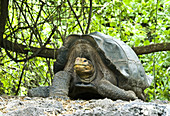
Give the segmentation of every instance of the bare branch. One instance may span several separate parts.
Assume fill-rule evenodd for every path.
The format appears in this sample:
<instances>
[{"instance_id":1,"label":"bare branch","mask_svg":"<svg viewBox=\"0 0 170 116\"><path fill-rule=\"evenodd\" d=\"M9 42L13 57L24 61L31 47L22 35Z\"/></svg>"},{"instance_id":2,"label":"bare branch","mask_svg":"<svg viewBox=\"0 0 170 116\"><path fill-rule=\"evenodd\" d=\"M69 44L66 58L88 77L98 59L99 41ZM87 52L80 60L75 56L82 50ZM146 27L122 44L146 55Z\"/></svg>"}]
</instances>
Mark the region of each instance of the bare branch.
<instances>
[{"instance_id":1,"label":"bare branch","mask_svg":"<svg viewBox=\"0 0 170 116\"><path fill-rule=\"evenodd\" d=\"M30 50L26 50L24 49L28 47L27 46L15 43L12 43L11 41L4 39L3 42L4 43L7 45L4 47L3 44L0 44L0 47L2 47L6 49L11 51L19 53L26 54L29 52L37 53L35 52L40 51L37 55L36 53L36 57L40 57L49 58L55 59L57 57L58 53L58 49L46 48L45 48L41 50L41 48L31 47L30 46ZM156 43L158 44L153 44L145 46L135 47L131 48L136 52L137 55L146 54L147 54L160 51L170 51L170 43ZM14 46L13 48L10 46Z\"/></svg>"},{"instance_id":2,"label":"bare branch","mask_svg":"<svg viewBox=\"0 0 170 116\"><path fill-rule=\"evenodd\" d=\"M156 43L158 44L153 44L145 46L135 47L131 48L136 52L137 55L146 54L147 54L160 51L170 51L170 43Z\"/></svg>"},{"instance_id":3,"label":"bare branch","mask_svg":"<svg viewBox=\"0 0 170 116\"><path fill-rule=\"evenodd\" d=\"M78 23L82 32L83 35L84 33L83 29L76 14L74 10L71 5L70 1L68 0L67 1L74 15L75 16Z\"/></svg>"},{"instance_id":4,"label":"bare branch","mask_svg":"<svg viewBox=\"0 0 170 116\"><path fill-rule=\"evenodd\" d=\"M26 63L25 61L24 66L21 73L19 82L17 90L15 94L18 95L20 88L23 76L25 69L27 61Z\"/></svg>"},{"instance_id":5,"label":"bare branch","mask_svg":"<svg viewBox=\"0 0 170 116\"><path fill-rule=\"evenodd\" d=\"M31 27L28 21L26 16L23 11L19 5L16 1L17 0L14 0L17 6L21 12L28 26ZM42 45L41 37L39 33L40 32L38 32L39 38L37 37L37 33L35 32L39 30L35 30L33 29L35 28L31 28L31 29L33 32L37 40L39 41L40 45ZM33 21L33 17L31 13L29 12L31 14L30 17L31 15L32 19ZM29 11L29 9L27 10ZM29 8L29 7L28 6L28 8Z\"/></svg>"},{"instance_id":6,"label":"bare branch","mask_svg":"<svg viewBox=\"0 0 170 116\"><path fill-rule=\"evenodd\" d=\"M54 27L52 31L52 32L44 45L40 48L34 52L32 53L34 54L29 57L27 57L21 60L17 60L19 59L13 57L7 50L6 47L7 49L7 45L6 42L5 44L3 40L3 45L7 54L10 58L16 62L23 62L24 61L25 62L30 59L37 56L41 51L45 49L45 46L49 43L51 38L55 31L56 27ZM24 49L21 50L24 51L25 47ZM25 53L28 54L28 52ZM6 40L5 38L4 40Z\"/></svg>"},{"instance_id":7,"label":"bare branch","mask_svg":"<svg viewBox=\"0 0 170 116\"><path fill-rule=\"evenodd\" d=\"M4 39L3 40L3 44L4 42L5 46L2 44L0 44L0 47L4 48L11 51L18 53L27 54L29 52L35 53L41 49L42 48L30 47L30 50L25 49L28 47L25 45L14 43L8 40ZM53 58L53 59L57 57L58 53L58 49L44 48L46 49L44 49L37 54L36 56L39 57L49 58ZM15 47L10 47L13 46Z\"/></svg>"},{"instance_id":8,"label":"bare branch","mask_svg":"<svg viewBox=\"0 0 170 116\"><path fill-rule=\"evenodd\" d=\"M88 32L90 25L92 12L92 0L90 0L90 10L89 14L88 23L85 34L88 34Z\"/></svg>"}]
</instances>

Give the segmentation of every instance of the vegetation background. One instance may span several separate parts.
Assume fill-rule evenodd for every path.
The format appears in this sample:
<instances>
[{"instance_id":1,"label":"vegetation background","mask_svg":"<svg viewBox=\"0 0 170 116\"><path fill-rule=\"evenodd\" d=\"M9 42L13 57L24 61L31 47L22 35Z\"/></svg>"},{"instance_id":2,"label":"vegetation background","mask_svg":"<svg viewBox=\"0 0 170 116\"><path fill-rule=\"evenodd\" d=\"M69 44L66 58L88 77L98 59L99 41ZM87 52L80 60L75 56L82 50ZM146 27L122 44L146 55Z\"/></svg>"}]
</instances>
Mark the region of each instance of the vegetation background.
<instances>
[{"instance_id":1,"label":"vegetation background","mask_svg":"<svg viewBox=\"0 0 170 116\"><path fill-rule=\"evenodd\" d=\"M86 34L97 31L107 34L123 41L134 49L139 47L144 46L138 56L142 63L147 74L154 77L154 80L150 87L145 90L147 96L147 100L150 101L154 99L166 100L170 100L170 48L166 49L170 42L170 0L92 0L19 0L0 0L0 33L1 31L0 40L0 95L6 94L7 95L18 95L22 96L27 94L27 90L34 87L51 85L53 75L53 63L57 55L57 51L63 44L66 37L71 34ZM156 45L154 46L149 46L149 48L145 50L145 45ZM165 43L163 47L156 43Z\"/></svg>"}]
</instances>

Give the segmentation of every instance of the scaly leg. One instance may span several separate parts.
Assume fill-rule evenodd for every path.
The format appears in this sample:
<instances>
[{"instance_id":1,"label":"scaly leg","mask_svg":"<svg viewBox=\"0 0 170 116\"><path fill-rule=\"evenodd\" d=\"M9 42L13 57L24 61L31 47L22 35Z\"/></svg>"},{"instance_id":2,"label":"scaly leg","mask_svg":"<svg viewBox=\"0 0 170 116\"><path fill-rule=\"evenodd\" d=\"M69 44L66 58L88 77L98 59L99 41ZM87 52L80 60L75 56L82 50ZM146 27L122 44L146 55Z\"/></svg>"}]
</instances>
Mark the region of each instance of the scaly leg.
<instances>
[{"instance_id":1,"label":"scaly leg","mask_svg":"<svg viewBox=\"0 0 170 116\"><path fill-rule=\"evenodd\" d=\"M51 87L47 86L44 86L46 87L39 87L33 88L29 90L28 91L28 96L31 97L49 97L49 88Z\"/></svg>"},{"instance_id":2,"label":"scaly leg","mask_svg":"<svg viewBox=\"0 0 170 116\"><path fill-rule=\"evenodd\" d=\"M97 86L98 93L104 97L107 97L114 100L118 99L127 100L133 100L137 99L137 98L134 92L132 91L126 91L120 88L119 88L108 81L103 79L104 80L101 80L98 84L98 88Z\"/></svg>"},{"instance_id":3,"label":"scaly leg","mask_svg":"<svg viewBox=\"0 0 170 116\"><path fill-rule=\"evenodd\" d=\"M50 91L49 96L55 97L59 96L63 96L67 97L68 96L69 88L69 87L71 76L68 72L64 71L59 71L61 72L57 72L54 77L52 85L50 88Z\"/></svg>"}]
</instances>

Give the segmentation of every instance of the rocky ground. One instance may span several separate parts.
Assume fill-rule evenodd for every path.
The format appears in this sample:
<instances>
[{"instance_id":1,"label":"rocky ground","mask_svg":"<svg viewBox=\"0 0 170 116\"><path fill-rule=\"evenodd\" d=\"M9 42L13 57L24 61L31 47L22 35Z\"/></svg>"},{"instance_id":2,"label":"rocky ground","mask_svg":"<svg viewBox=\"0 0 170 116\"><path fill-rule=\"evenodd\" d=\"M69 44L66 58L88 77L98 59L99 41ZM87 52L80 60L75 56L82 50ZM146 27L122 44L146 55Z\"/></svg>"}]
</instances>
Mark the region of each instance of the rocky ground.
<instances>
[{"instance_id":1,"label":"rocky ground","mask_svg":"<svg viewBox=\"0 0 170 116\"><path fill-rule=\"evenodd\" d=\"M35 98L27 97L0 97L0 116L170 116L170 102L166 101L159 101L159 100L152 102L147 103L140 100L130 101L123 101L121 100L113 101L109 99L105 98L106 99L90 100L72 100L65 98L47 98L33 97Z\"/></svg>"}]
</instances>

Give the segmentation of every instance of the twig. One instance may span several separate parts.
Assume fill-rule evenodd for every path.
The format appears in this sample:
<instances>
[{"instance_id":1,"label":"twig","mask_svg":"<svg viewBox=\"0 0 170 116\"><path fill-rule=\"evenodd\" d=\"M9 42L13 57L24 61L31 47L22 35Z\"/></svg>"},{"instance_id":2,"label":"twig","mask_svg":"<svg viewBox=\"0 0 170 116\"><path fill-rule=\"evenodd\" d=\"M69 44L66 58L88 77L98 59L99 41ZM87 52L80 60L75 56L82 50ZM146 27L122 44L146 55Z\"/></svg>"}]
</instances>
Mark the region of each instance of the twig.
<instances>
[{"instance_id":1,"label":"twig","mask_svg":"<svg viewBox=\"0 0 170 116\"><path fill-rule=\"evenodd\" d=\"M76 14L74 10L71 5L70 1L68 0L67 1L74 15L75 16L78 23L80 27L82 34L84 34L83 28L82 27Z\"/></svg>"},{"instance_id":2,"label":"twig","mask_svg":"<svg viewBox=\"0 0 170 116\"><path fill-rule=\"evenodd\" d=\"M41 48L35 52L33 55L31 55L30 57L21 60L17 60L17 58L13 58L13 56L7 51L7 49L4 50L6 51L7 54L11 59L14 60L15 62L23 62L23 61L26 62L28 60L38 55L42 50L45 49L45 47L50 42L50 39L51 39L52 35L54 34L56 28L56 26L53 28L52 32L46 42ZM3 43L5 49L6 48L6 44L5 43ZM4 41L3 41L4 42Z\"/></svg>"},{"instance_id":3,"label":"twig","mask_svg":"<svg viewBox=\"0 0 170 116\"><path fill-rule=\"evenodd\" d=\"M31 27L28 21L26 16L21 8L16 1L16 0L13 1L15 2L17 6L20 10L28 26ZM35 28L31 28L31 29L33 32L36 38L40 43L41 46L41 40L40 42L41 38L39 41L39 38L38 38L36 33L34 29ZM32 14L29 12L30 14L31 17L33 18ZM27 5L27 4L26 3L26 5ZM29 11L29 8L28 10ZM39 37L40 37L40 36L39 35Z\"/></svg>"},{"instance_id":4,"label":"twig","mask_svg":"<svg viewBox=\"0 0 170 116\"><path fill-rule=\"evenodd\" d=\"M18 95L20 88L22 80L22 79L25 69L27 61L26 63L25 61L24 66L21 73L19 82L17 90L15 94Z\"/></svg>"},{"instance_id":5,"label":"twig","mask_svg":"<svg viewBox=\"0 0 170 116\"><path fill-rule=\"evenodd\" d=\"M90 9L88 21L88 24L86 29L85 34L88 34L88 32L90 25L92 12L92 0L90 0Z\"/></svg>"},{"instance_id":6,"label":"twig","mask_svg":"<svg viewBox=\"0 0 170 116\"><path fill-rule=\"evenodd\" d=\"M50 74L51 80L51 84L52 82L52 77L54 76L52 72L52 70L50 66L50 58L49 61L46 57L46 62L48 66L48 70Z\"/></svg>"}]
</instances>

